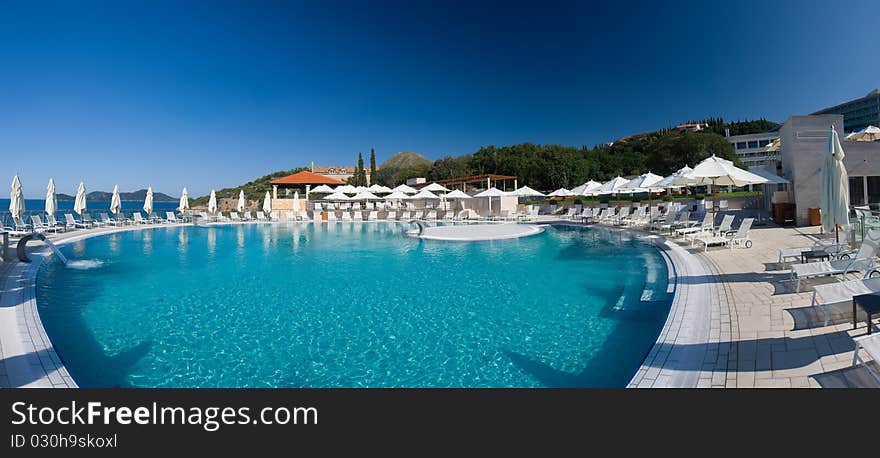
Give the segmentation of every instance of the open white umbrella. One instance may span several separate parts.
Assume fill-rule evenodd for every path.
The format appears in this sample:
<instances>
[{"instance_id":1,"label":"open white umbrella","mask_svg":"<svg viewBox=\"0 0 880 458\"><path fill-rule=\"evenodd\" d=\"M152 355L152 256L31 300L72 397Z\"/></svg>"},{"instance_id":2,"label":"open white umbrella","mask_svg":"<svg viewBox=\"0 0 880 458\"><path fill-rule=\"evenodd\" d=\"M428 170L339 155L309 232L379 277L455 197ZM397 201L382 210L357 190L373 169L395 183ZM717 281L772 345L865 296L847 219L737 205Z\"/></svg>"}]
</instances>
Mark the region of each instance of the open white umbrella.
<instances>
[{"instance_id":1,"label":"open white umbrella","mask_svg":"<svg viewBox=\"0 0 880 458\"><path fill-rule=\"evenodd\" d=\"M239 199L238 197L237 207L236 207L238 212L243 212L245 208L246 204L245 196L243 190L240 190Z\"/></svg>"},{"instance_id":2,"label":"open white umbrella","mask_svg":"<svg viewBox=\"0 0 880 458\"><path fill-rule=\"evenodd\" d=\"M568 197L576 195L576 194L569 190L564 188L560 188L546 195L549 197Z\"/></svg>"},{"instance_id":3,"label":"open white umbrella","mask_svg":"<svg viewBox=\"0 0 880 458\"><path fill-rule=\"evenodd\" d=\"M57 203L56 188L55 183L53 178L50 178L47 187L47 193L45 203L45 211L47 215L54 215L57 211Z\"/></svg>"},{"instance_id":4,"label":"open white umbrella","mask_svg":"<svg viewBox=\"0 0 880 458\"><path fill-rule=\"evenodd\" d=\"M74 212L81 216L87 207L87 201L86 190L83 182L80 182L75 199L74 206Z\"/></svg>"},{"instance_id":5,"label":"open white umbrella","mask_svg":"<svg viewBox=\"0 0 880 458\"><path fill-rule=\"evenodd\" d=\"M119 215L121 210L121 199L119 193L118 185L114 185L114 189L112 194L111 201L109 209L115 215ZM212 193L213 196L213 190ZM215 204L216 207L216 201Z\"/></svg>"},{"instance_id":6,"label":"open white umbrella","mask_svg":"<svg viewBox=\"0 0 880 458\"><path fill-rule=\"evenodd\" d=\"M9 210L14 218L20 218L25 209L25 203L20 179L18 175L15 175L11 187L11 193Z\"/></svg>"},{"instance_id":7,"label":"open white umbrella","mask_svg":"<svg viewBox=\"0 0 880 458\"><path fill-rule=\"evenodd\" d=\"M338 185L333 191L336 193L342 192L343 193L351 193L353 194L357 192L356 188L354 186L348 185Z\"/></svg>"},{"instance_id":8,"label":"open white umbrella","mask_svg":"<svg viewBox=\"0 0 880 458\"><path fill-rule=\"evenodd\" d=\"M824 160L821 172L821 219L823 231L829 232L833 229L839 242L838 228L849 226L849 210L848 177L843 161L845 155L837 133L832 126L824 156Z\"/></svg>"},{"instance_id":9,"label":"open white umbrella","mask_svg":"<svg viewBox=\"0 0 880 458\"><path fill-rule=\"evenodd\" d=\"M323 196L323 200L336 201L348 201L352 199L349 197L344 193L340 191L337 191L333 193L324 197Z\"/></svg>"},{"instance_id":10,"label":"open white umbrella","mask_svg":"<svg viewBox=\"0 0 880 458\"><path fill-rule=\"evenodd\" d=\"M432 192L425 189L423 189L414 195L409 197L410 200L427 199L433 200L436 199L440 199L440 196L438 196Z\"/></svg>"},{"instance_id":11,"label":"open white umbrella","mask_svg":"<svg viewBox=\"0 0 880 458\"><path fill-rule=\"evenodd\" d=\"M148 217L152 214L153 208L153 191L151 186L148 187L143 207L143 210L147 213Z\"/></svg>"},{"instance_id":12,"label":"open white umbrella","mask_svg":"<svg viewBox=\"0 0 880 458\"><path fill-rule=\"evenodd\" d=\"M546 195L527 186L524 186L518 189L507 193L509 195L521 197L545 197Z\"/></svg>"},{"instance_id":13,"label":"open white umbrella","mask_svg":"<svg viewBox=\"0 0 880 458\"><path fill-rule=\"evenodd\" d=\"M719 158L713 154L712 156L702 161L694 167L693 171L688 174L685 178L693 180L693 184L706 185L711 185L710 192L714 194L715 185L741 186L766 183L766 179L745 170L739 168L733 165L732 161ZM713 195L713 218L715 209L715 199Z\"/></svg>"},{"instance_id":14,"label":"open white umbrella","mask_svg":"<svg viewBox=\"0 0 880 458\"><path fill-rule=\"evenodd\" d=\"M209 213L212 214L216 214L218 209L217 202L217 200L215 190L212 189L210 195L208 204L207 208Z\"/></svg>"},{"instance_id":15,"label":"open white umbrella","mask_svg":"<svg viewBox=\"0 0 880 458\"><path fill-rule=\"evenodd\" d=\"M269 191L266 191L266 192L263 203L262 210L265 212L266 216L270 214L272 209L271 202L271 196Z\"/></svg>"},{"instance_id":16,"label":"open white umbrella","mask_svg":"<svg viewBox=\"0 0 880 458\"><path fill-rule=\"evenodd\" d=\"M190 206L189 205L187 188L186 190L185 186L182 190L181 197L179 203L178 210L182 212L189 210Z\"/></svg>"},{"instance_id":17,"label":"open white umbrella","mask_svg":"<svg viewBox=\"0 0 880 458\"><path fill-rule=\"evenodd\" d=\"M501 197L507 195L504 191L499 190L494 187L492 187L475 195L474 197L485 197L488 199L489 213L492 214L492 197Z\"/></svg>"},{"instance_id":18,"label":"open white umbrella","mask_svg":"<svg viewBox=\"0 0 880 458\"><path fill-rule=\"evenodd\" d=\"M312 193L325 194L329 194L334 192L334 190L330 187L327 185L323 184L318 186L310 191Z\"/></svg>"},{"instance_id":19,"label":"open white umbrella","mask_svg":"<svg viewBox=\"0 0 880 458\"><path fill-rule=\"evenodd\" d=\"M656 183L660 182L664 178L660 176L649 172L636 177L623 185L619 188L619 192L645 192L653 189L657 189Z\"/></svg>"},{"instance_id":20,"label":"open white umbrella","mask_svg":"<svg viewBox=\"0 0 880 458\"><path fill-rule=\"evenodd\" d=\"M382 185L376 184L372 184L367 190L371 192L377 194L381 193L382 194L387 194L393 192L392 189Z\"/></svg>"},{"instance_id":21,"label":"open white umbrella","mask_svg":"<svg viewBox=\"0 0 880 458\"><path fill-rule=\"evenodd\" d=\"M392 189L392 191L400 191L407 194L414 194L418 192L417 190L405 184L402 184Z\"/></svg>"},{"instance_id":22,"label":"open white umbrella","mask_svg":"<svg viewBox=\"0 0 880 458\"><path fill-rule=\"evenodd\" d=\"M593 192L600 195L612 194L616 193L618 189L630 181L622 177L618 176L613 179L605 183Z\"/></svg>"},{"instance_id":23,"label":"open white umbrella","mask_svg":"<svg viewBox=\"0 0 880 458\"><path fill-rule=\"evenodd\" d=\"M408 199L409 197L408 195L400 191L395 191L385 196L384 195L384 200L397 200Z\"/></svg>"},{"instance_id":24,"label":"open white umbrella","mask_svg":"<svg viewBox=\"0 0 880 458\"><path fill-rule=\"evenodd\" d=\"M368 191L362 191L357 194L350 199L353 200L381 200L383 199L379 197Z\"/></svg>"},{"instance_id":25,"label":"open white umbrella","mask_svg":"<svg viewBox=\"0 0 880 458\"><path fill-rule=\"evenodd\" d=\"M447 188L435 182L428 185L422 188L422 190L425 190L430 191L435 193L438 192L449 192L451 191Z\"/></svg>"},{"instance_id":26,"label":"open white umbrella","mask_svg":"<svg viewBox=\"0 0 880 458\"><path fill-rule=\"evenodd\" d=\"M846 140L850 141L871 142L880 140L880 128L870 125L865 128L859 131L852 132L845 137Z\"/></svg>"},{"instance_id":27,"label":"open white umbrella","mask_svg":"<svg viewBox=\"0 0 880 458\"><path fill-rule=\"evenodd\" d=\"M602 186L602 183L591 180L570 190L575 194L587 196L592 195L592 192L598 189Z\"/></svg>"},{"instance_id":28,"label":"open white umbrella","mask_svg":"<svg viewBox=\"0 0 880 458\"><path fill-rule=\"evenodd\" d=\"M473 197L469 195L460 190L454 190L444 196L447 199L470 199Z\"/></svg>"}]
</instances>

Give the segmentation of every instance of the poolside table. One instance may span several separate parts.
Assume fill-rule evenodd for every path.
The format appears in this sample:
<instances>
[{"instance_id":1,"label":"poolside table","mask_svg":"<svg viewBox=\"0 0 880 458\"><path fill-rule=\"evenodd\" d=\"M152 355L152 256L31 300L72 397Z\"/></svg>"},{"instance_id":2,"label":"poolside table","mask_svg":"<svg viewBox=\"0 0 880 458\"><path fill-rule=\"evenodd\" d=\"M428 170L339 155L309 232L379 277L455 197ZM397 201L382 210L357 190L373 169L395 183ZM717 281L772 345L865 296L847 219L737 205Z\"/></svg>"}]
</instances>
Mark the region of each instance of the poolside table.
<instances>
[{"instance_id":1,"label":"poolside table","mask_svg":"<svg viewBox=\"0 0 880 458\"><path fill-rule=\"evenodd\" d=\"M802 263L806 263L816 259L821 260L830 260L830 255L827 251L823 250L808 250L801 253Z\"/></svg>"},{"instance_id":2,"label":"poolside table","mask_svg":"<svg viewBox=\"0 0 880 458\"><path fill-rule=\"evenodd\" d=\"M867 334L871 334L872 330L872 316L877 313L880 313L880 294L875 293L871 294L858 295L853 297L853 329L857 328L858 317L857 312L857 308L860 307L867 313Z\"/></svg>"}]
</instances>

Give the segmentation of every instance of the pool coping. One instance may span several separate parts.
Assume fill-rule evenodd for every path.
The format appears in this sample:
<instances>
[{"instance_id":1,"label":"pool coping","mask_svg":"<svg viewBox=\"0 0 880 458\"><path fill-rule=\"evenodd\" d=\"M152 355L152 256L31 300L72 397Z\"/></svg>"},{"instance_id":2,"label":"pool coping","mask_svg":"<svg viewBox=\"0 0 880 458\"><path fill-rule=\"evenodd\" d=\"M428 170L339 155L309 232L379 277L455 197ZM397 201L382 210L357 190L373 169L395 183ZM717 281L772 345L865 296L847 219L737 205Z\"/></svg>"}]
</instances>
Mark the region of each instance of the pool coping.
<instances>
[{"instance_id":1,"label":"pool coping","mask_svg":"<svg viewBox=\"0 0 880 458\"><path fill-rule=\"evenodd\" d=\"M714 362L722 348L724 315L729 328L729 312L721 280L712 266L662 235L636 229L601 226L606 229L621 231L639 238L649 238L667 263L670 284L667 290L674 287L672 302L662 330L636 372L627 385L628 388L691 388L712 386ZM30 252L34 262L24 263L14 261L3 266L7 269L0 298L0 318L15 317L16 327L0 326L0 384L11 387L74 388L78 386L58 355L42 324L37 306L35 290L37 273L43 261L51 254L47 245ZM99 228L60 234L50 240L56 245L62 245L97 236L140 230L185 226L193 224L148 224L109 228ZM220 222L209 225L268 224L287 222ZM548 220L541 223L585 226L574 222Z\"/></svg>"}]
</instances>

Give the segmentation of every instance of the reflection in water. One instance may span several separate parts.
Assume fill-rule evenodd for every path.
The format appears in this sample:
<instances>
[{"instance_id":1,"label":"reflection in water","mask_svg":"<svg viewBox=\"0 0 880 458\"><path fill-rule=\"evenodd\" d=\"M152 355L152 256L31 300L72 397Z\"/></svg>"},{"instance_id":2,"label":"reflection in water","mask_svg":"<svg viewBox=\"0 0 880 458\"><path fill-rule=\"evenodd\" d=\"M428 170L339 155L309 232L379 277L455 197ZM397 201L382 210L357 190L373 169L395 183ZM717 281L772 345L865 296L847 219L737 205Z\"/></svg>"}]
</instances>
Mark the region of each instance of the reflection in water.
<instances>
[{"instance_id":1,"label":"reflection in water","mask_svg":"<svg viewBox=\"0 0 880 458\"><path fill-rule=\"evenodd\" d=\"M121 238L121 234L116 233L109 236L108 244L109 250L112 255L118 255L120 251Z\"/></svg>"},{"instance_id":2,"label":"reflection in water","mask_svg":"<svg viewBox=\"0 0 880 458\"><path fill-rule=\"evenodd\" d=\"M139 232L143 232L143 251L145 255L151 254L152 250L153 233L153 229L146 229Z\"/></svg>"},{"instance_id":3,"label":"reflection in water","mask_svg":"<svg viewBox=\"0 0 880 458\"><path fill-rule=\"evenodd\" d=\"M188 242L189 244L188 237L188 230L185 228L181 228L178 232L178 251L184 258L187 251Z\"/></svg>"},{"instance_id":4,"label":"reflection in water","mask_svg":"<svg viewBox=\"0 0 880 458\"><path fill-rule=\"evenodd\" d=\"M208 253L209 257L214 257L216 250L216 229L212 227L213 228L208 228L207 233L207 241Z\"/></svg>"},{"instance_id":5,"label":"reflection in water","mask_svg":"<svg viewBox=\"0 0 880 458\"><path fill-rule=\"evenodd\" d=\"M245 238L244 227L243 225L237 225L236 228L237 246L239 254L243 254L245 245L244 238Z\"/></svg>"},{"instance_id":6,"label":"reflection in water","mask_svg":"<svg viewBox=\"0 0 880 458\"><path fill-rule=\"evenodd\" d=\"M73 244L73 249L75 257L81 257L84 255L86 246L85 240L81 240L76 242Z\"/></svg>"}]
</instances>

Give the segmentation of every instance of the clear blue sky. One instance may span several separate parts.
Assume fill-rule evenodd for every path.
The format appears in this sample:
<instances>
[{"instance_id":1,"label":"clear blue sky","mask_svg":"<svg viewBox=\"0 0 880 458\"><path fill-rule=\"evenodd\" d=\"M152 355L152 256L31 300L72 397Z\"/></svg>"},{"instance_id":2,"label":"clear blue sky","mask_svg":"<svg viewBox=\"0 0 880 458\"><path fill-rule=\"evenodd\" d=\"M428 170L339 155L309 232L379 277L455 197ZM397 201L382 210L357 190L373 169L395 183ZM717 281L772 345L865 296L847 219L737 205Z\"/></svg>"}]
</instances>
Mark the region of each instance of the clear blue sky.
<instances>
[{"instance_id":1,"label":"clear blue sky","mask_svg":"<svg viewBox=\"0 0 880 458\"><path fill-rule=\"evenodd\" d=\"M861 96L880 85L877 20L876 2L732 2L588 2L474 5L470 2L401 3L332 1L304 4L295 2L143 1L33 3L0 1L0 177L7 187L14 173L21 172L27 198L40 198L51 175L62 192L72 193L81 178L89 190L136 189L148 186L176 196L183 185L194 195L237 184L269 172L309 164L354 164L357 153L375 147L380 162L400 150L416 151L430 158L472 152L482 145L528 142L589 145L703 116L781 120Z\"/></svg>"}]
</instances>

